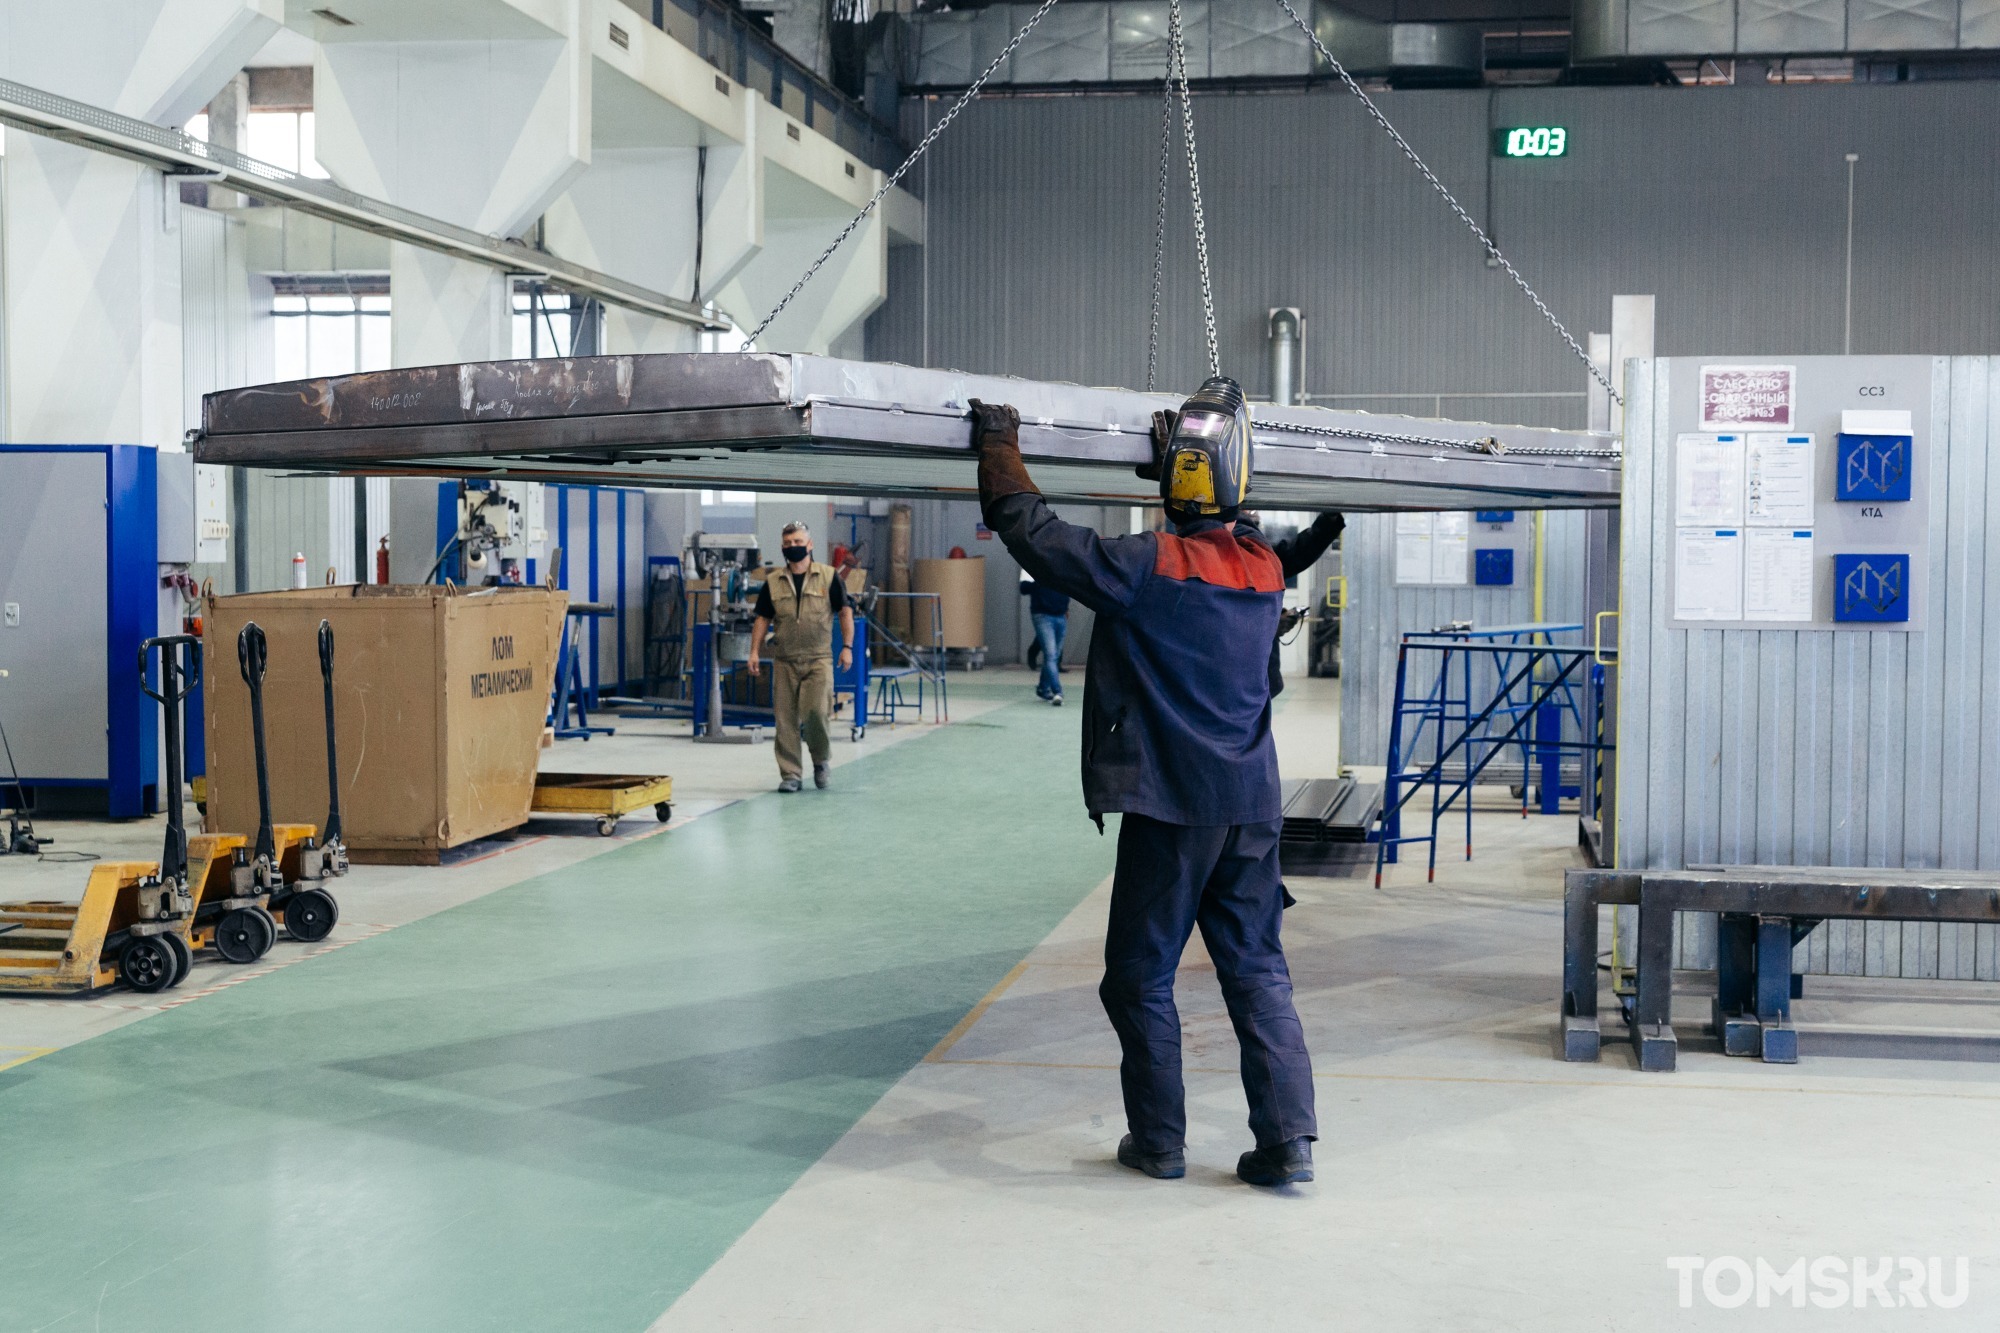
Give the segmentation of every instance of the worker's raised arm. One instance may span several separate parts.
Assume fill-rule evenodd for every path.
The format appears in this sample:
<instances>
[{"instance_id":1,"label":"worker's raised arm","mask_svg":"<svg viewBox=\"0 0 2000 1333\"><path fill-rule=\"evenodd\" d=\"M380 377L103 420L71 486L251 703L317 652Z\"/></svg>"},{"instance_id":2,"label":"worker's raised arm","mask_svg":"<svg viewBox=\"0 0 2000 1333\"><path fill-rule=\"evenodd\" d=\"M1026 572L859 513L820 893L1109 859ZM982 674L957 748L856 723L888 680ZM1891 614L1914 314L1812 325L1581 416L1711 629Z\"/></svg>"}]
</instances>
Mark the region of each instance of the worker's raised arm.
<instances>
[{"instance_id":1,"label":"worker's raised arm","mask_svg":"<svg viewBox=\"0 0 2000 1333\"><path fill-rule=\"evenodd\" d=\"M1324 555L1344 529L1344 516L1337 512L1329 511L1321 513L1307 529L1274 545L1273 549L1279 558L1287 580L1309 569Z\"/></svg>"},{"instance_id":2,"label":"worker's raised arm","mask_svg":"<svg viewBox=\"0 0 2000 1333\"><path fill-rule=\"evenodd\" d=\"M1130 605L1153 566L1157 553L1151 533L1107 540L1091 528L1062 521L1045 502L1026 469L1018 449L1019 415L1013 407L972 401L972 441L979 455L978 477L984 522L1032 577L1080 601L1095 611L1114 613Z\"/></svg>"}]
</instances>

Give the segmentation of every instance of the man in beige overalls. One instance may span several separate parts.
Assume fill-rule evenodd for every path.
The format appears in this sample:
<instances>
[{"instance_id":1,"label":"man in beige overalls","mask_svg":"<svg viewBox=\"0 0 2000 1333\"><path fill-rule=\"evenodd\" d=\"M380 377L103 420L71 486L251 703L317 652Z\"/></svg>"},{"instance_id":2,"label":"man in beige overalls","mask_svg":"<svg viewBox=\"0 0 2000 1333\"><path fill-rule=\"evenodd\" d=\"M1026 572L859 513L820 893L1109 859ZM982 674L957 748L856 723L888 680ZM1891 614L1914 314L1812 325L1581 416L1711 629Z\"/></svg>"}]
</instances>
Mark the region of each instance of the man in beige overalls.
<instances>
[{"instance_id":1,"label":"man in beige overalls","mask_svg":"<svg viewBox=\"0 0 2000 1333\"><path fill-rule=\"evenodd\" d=\"M761 671L761 651L766 631L773 631L772 655L776 662L773 690L777 760L781 775L780 792L798 792L802 784L801 733L812 753L814 782L822 790L830 784L830 722L833 692L832 627L837 614L841 633L840 671L851 669L855 617L842 580L830 566L813 561L810 532L803 522L787 524L780 540L785 567L767 579L757 601L748 666L753 675Z\"/></svg>"}]
</instances>

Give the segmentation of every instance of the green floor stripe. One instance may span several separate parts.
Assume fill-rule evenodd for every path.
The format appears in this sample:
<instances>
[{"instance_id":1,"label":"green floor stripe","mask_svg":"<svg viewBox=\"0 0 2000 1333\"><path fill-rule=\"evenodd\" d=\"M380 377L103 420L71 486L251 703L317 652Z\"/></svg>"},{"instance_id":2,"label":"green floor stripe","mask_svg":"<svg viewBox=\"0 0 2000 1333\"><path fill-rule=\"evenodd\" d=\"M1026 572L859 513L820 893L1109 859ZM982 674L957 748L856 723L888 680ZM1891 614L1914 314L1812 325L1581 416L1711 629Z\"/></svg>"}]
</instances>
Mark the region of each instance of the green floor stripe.
<instances>
[{"instance_id":1,"label":"green floor stripe","mask_svg":"<svg viewBox=\"0 0 2000 1333\"><path fill-rule=\"evenodd\" d=\"M1022 704L840 768L831 792L763 797L0 1073L0 1248L8 1262L0 1329L307 1330L641 1330L658 1315L1110 870L1114 848L1083 817L1075 772L1077 714Z\"/></svg>"}]
</instances>

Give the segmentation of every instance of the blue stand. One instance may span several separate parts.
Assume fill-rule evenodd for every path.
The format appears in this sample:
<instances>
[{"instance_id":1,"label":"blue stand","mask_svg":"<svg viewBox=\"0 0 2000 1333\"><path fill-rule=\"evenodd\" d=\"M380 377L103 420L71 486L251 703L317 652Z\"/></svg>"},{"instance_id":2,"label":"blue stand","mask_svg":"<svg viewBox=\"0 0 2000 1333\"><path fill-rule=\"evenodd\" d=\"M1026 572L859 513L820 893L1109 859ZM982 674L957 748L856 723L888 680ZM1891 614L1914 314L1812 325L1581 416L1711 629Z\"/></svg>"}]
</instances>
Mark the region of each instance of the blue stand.
<instances>
[{"instance_id":1,"label":"blue stand","mask_svg":"<svg viewBox=\"0 0 2000 1333\"><path fill-rule=\"evenodd\" d=\"M589 724L586 698L573 629L575 618L566 615L560 639L557 666L557 685L550 722L558 739L586 739L595 734L615 735L615 728Z\"/></svg>"}]
</instances>

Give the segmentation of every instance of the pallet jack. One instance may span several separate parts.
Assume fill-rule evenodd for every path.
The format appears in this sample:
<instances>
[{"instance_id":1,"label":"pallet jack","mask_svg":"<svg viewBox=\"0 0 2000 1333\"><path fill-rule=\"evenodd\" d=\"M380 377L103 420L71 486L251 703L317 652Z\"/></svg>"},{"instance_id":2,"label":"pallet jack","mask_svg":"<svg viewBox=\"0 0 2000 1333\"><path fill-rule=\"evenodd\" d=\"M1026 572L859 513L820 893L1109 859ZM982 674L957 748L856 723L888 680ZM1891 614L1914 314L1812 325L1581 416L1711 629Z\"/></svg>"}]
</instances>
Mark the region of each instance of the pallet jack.
<instances>
[{"instance_id":1,"label":"pallet jack","mask_svg":"<svg viewBox=\"0 0 2000 1333\"><path fill-rule=\"evenodd\" d=\"M228 962L247 965L262 957L277 940L277 924L268 907L271 896L284 886L276 831L272 821L263 709L262 686L268 658L268 643L263 629L253 621L240 630L237 643L239 668L249 690L260 821L254 844L229 835L229 865L224 896L198 903L192 925L196 928L207 926L207 942ZM214 869L219 857L209 856L209 885L217 881Z\"/></svg>"},{"instance_id":2,"label":"pallet jack","mask_svg":"<svg viewBox=\"0 0 2000 1333\"><path fill-rule=\"evenodd\" d=\"M330 622L323 618L318 627L317 642L323 683L329 801L329 814L320 838L306 837L301 845L295 874L272 899L269 907L282 914L287 932L294 939L310 943L326 938L338 921L338 903L327 884L349 872L349 858L344 842L340 803L340 782L336 751L334 692L333 688L334 636Z\"/></svg>"},{"instance_id":3,"label":"pallet jack","mask_svg":"<svg viewBox=\"0 0 2000 1333\"><path fill-rule=\"evenodd\" d=\"M146 640L138 657L144 692L164 705L168 820L165 844L160 862L101 862L94 866L79 902L34 901L0 904L0 992L60 994L96 991L120 981L140 992L155 993L185 980L194 961L187 935L194 909L189 876L189 842L183 819L183 723L186 699L201 679L201 645L196 636L178 635ZM156 646L161 654L160 689L145 684L149 657Z\"/></svg>"},{"instance_id":4,"label":"pallet jack","mask_svg":"<svg viewBox=\"0 0 2000 1333\"><path fill-rule=\"evenodd\" d=\"M338 903L325 885L348 870L348 858L340 827L332 681L334 642L330 623L321 621L319 643L327 721L330 809L325 841L312 824L273 824L262 690L268 659L268 637L255 621L245 625L238 637L239 668L249 692L260 822L254 841L235 834L206 835L198 841L194 881L196 902L187 938L192 947L210 946L227 961L244 965L259 960L277 941L277 915L282 913L288 935L308 944L325 938L338 920Z\"/></svg>"}]
</instances>

